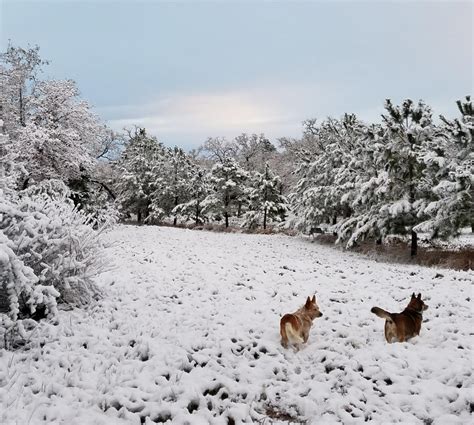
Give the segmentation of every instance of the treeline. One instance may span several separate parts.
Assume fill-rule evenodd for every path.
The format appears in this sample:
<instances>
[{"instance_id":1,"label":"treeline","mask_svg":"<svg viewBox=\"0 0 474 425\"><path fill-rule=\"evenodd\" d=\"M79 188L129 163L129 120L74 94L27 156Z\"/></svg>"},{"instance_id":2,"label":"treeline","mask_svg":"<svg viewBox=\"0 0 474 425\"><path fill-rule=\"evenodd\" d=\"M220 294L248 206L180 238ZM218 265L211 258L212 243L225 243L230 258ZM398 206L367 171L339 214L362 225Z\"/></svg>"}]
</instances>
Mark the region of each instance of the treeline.
<instances>
[{"instance_id":1,"label":"treeline","mask_svg":"<svg viewBox=\"0 0 474 425\"><path fill-rule=\"evenodd\" d=\"M157 223L172 218L174 226L179 221L192 221L196 224L211 222L220 222L229 227L230 220L235 217L241 219L240 224L252 229L261 226L265 229L268 223L283 222L287 209L287 202L282 193L283 189L280 178L274 174L268 162L276 155L276 148L262 136L242 134L232 142L228 142L224 139L209 139L198 151L188 154L178 147L171 148L166 147L155 138L146 134L146 130L136 128L134 133L129 132L129 139L126 143L123 152L114 165L115 179L115 188L124 214L136 218L138 222Z\"/></svg>"},{"instance_id":2,"label":"treeline","mask_svg":"<svg viewBox=\"0 0 474 425\"><path fill-rule=\"evenodd\" d=\"M415 103L408 99L398 106L387 100L381 124L365 124L354 115L346 114L341 120L329 119L316 126L314 121L307 122L302 140L296 142L298 158L296 172L298 181L289 197L293 215L292 224L301 230L326 223L331 224L330 230L337 234L337 242L343 242L349 247L364 239L371 237L380 241L387 235L411 235L411 254L416 255L418 233L422 232L429 238L445 238L457 235L460 229L474 226L474 211L473 207L474 191L474 113L470 96L463 101L458 101L459 117L452 119L440 116L440 121L435 124L431 108L422 101Z\"/></svg>"},{"instance_id":3,"label":"treeline","mask_svg":"<svg viewBox=\"0 0 474 425\"><path fill-rule=\"evenodd\" d=\"M305 121L302 139L279 139L279 151L263 136L243 134L230 142L220 138L210 138L197 151L187 154L178 148L167 148L141 130L137 130L125 145L125 149L116 166L118 198L126 212L135 214L139 221L154 223L171 217L174 222L193 220L198 224L209 221L228 224L231 217L241 218L240 225L254 228L285 220L284 225L307 233L316 228L324 228L338 236L336 241L350 247L369 237L381 243L387 235L407 235L411 237L411 254L416 256L418 233L429 239L456 236L461 228L473 226L474 113L470 96L458 102L459 117L451 119L442 116L435 122L431 108L423 102L404 101L399 107L387 99L381 123L366 124L352 114L346 114L340 119L329 118L317 126L316 120ZM272 169L284 177L279 179Z\"/></svg>"}]
</instances>

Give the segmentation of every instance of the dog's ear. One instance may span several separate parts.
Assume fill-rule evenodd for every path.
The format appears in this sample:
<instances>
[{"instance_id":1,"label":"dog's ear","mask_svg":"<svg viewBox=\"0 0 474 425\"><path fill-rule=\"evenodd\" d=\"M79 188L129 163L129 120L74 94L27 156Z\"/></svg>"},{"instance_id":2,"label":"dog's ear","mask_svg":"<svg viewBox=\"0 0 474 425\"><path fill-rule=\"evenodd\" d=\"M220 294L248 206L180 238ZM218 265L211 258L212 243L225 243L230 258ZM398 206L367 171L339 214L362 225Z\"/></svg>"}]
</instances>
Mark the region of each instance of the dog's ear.
<instances>
[{"instance_id":1,"label":"dog's ear","mask_svg":"<svg viewBox=\"0 0 474 425\"><path fill-rule=\"evenodd\" d=\"M414 291L411 296L412 298L416 298Z\"/></svg>"},{"instance_id":2,"label":"dog's ear","mask_svg":"<svg viewBox=\"0 0 474 425\"><path fill-rule=\"evenodd\" d=\"M418 293L417 299L418 298L420 301L421 299L421 293Z\"/></svg>"},{"instance_id":3,"label":"dog's ear","mask_svg":"<svg viewBox=\"0 0 474 425\"><path fill-rule=\"evenodd\" d=\"M305 307L309 308L311 304L311 301L309 296L308 295L305 305Z\"/></svg>"},{"instance_id":4,"label":"dog's ear","mask_svg":"<svg viewBox=\"0 0 474 425\"><path fill-rule=\"evenodd\" d=\"M316 298L314 294L311 300L313 303L316 303Z\"/></svg>"}]
</instances>

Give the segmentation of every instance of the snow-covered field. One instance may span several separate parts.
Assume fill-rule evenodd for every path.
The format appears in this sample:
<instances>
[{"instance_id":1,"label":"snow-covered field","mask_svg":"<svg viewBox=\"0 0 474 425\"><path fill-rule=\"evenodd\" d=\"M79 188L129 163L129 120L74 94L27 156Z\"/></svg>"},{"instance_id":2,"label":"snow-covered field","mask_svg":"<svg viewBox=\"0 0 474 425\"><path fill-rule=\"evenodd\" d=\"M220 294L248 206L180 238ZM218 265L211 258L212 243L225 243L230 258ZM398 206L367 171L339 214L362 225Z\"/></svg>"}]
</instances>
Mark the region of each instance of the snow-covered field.
<instances>
[{"instance_id":1,"label":"snow-covered field","mask_svg":"<svg viewBox=\"0 0 474 425\"><path fill-rule=\"evenodd\" d=\"M213 233L169 228L121 226L106 236L116 244L108 250L116 267L99 278L107 296L87 310L61 311L59 326L43 324L41 331L32 336L29 351L0 352L0 424L150 424L167 420L179 424L285 423L290 420L319 424L341 423L470 424L473 418L473 273L380 263L294 237ZM402 311L413 291L422 293L428 306L420 336L406 343L387 345L383 335L383 321L369 312L374 304L390 311ZM279 343L279 319L282 314L296 310L314 292L324 316L316 320L307 346L299 352L283 349Z\"/></svg>"}]
</instances>

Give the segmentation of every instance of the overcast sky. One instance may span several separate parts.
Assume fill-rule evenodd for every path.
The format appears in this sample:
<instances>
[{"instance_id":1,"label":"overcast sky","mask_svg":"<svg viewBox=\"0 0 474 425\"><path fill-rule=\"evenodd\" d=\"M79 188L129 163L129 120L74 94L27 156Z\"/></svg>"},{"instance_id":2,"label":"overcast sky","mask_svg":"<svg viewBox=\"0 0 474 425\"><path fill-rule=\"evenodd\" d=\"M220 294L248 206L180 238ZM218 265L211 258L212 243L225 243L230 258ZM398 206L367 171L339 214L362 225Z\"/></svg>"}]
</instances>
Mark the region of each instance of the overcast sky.
<instances>
[{"instance_id":1,"label":"overcast sky","mask_svg":"<svg viewBox=\"0 0 474 425\"><path fill-rule=\"evenodd\" d=\"M199 145L209 136L224 136L231 138L243 132L263 132L273 140L281 136L298 136L301 132L301 121L313 117L340 116L345 112L353 112L366 120L378 120L386 97L398 102L407 97L417 100L422 98L433 107L435 114L456 115L455 100L473 92L473 3L440 1L278 1L152 1L70 0L42 1L0 0L0 46L3 51L10 38L15 45L39 44L44 58L52 61L45 71L46 78L71 78L76 80L82 94L109 125L117 129L134 124L143 126L165 143L189 148Z\"/></svg>"}]
</instances>

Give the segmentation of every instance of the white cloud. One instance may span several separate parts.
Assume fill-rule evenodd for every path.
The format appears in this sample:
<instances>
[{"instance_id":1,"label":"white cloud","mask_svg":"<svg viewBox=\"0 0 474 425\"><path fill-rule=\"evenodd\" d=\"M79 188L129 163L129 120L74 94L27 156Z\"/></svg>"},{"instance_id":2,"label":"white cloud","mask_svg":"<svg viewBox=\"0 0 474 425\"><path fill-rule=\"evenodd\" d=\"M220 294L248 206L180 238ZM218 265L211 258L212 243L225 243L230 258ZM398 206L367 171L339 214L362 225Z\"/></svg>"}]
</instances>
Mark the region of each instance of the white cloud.
<instances>
[{"instance_id":1,"label":"white cloud","mask_svg":"<svg viewBox=\"0 0 474 425\"><path fill-rule=\"evenodd\" d=\"M270 138L299 134L302 120L309 117L301 111L308 109L310 103L323 103L322 90L315 86L269 84L263 86L220 92L209 92L168 95L153 103L143 106L127 106L102 108L98 111L102 116L109 117L109 125L116 129L137 125L145 127L151 134L155 134L166 143L168 138L174 139L180 134L189 139L193 134L196 139L195 144L201 144L208 136L223 136L231 138L243 132L265 133Z\"/></svg>"}]
</instances>

